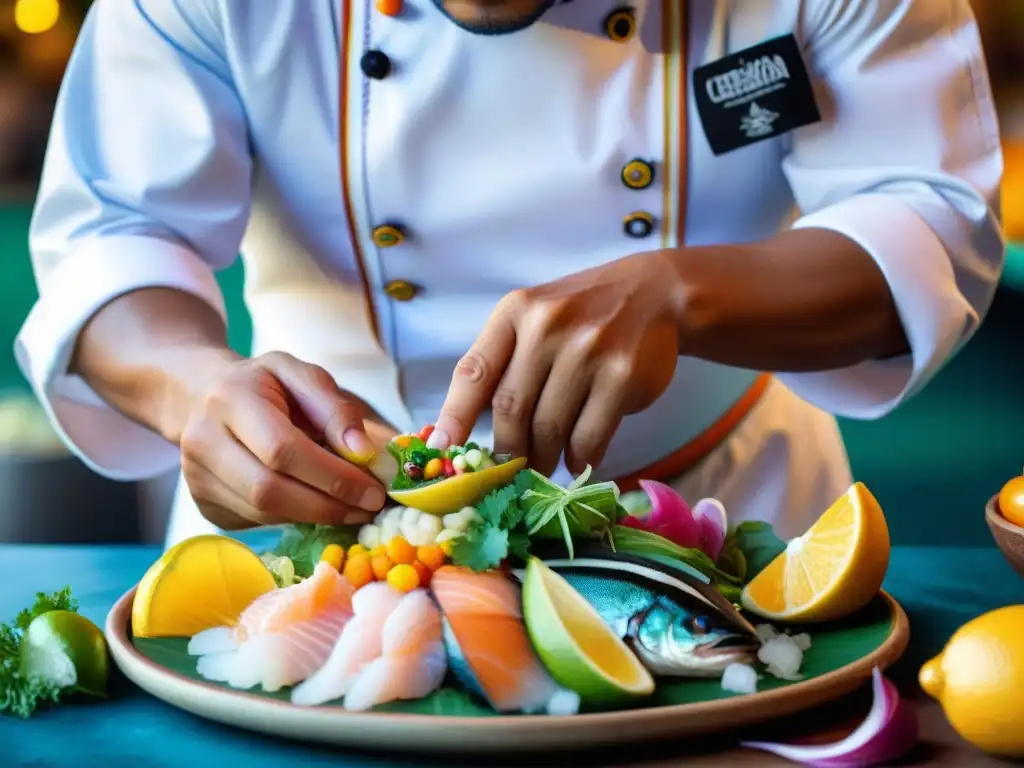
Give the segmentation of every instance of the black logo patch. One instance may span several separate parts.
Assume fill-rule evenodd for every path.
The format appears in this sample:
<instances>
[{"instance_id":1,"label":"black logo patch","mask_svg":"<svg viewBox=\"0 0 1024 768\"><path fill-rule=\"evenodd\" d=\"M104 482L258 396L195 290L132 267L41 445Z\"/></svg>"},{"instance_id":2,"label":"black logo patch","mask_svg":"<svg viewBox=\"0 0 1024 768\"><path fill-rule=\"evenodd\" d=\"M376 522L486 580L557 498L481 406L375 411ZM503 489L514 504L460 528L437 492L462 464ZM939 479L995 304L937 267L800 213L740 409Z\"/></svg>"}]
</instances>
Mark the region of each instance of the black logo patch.
<instances>
[{"instance_id":1,"label":"black logo patch","mask_svg":"<svg viewBox=\"0 0 1024 768\"><path fill-rule=\"evenodd\" d=\"M717 156L748 145L784 134L792 130L821 120L810 81L795 38L792 33L769 40L696 69L692 74L695 99L704 131L713 153Z\"/></svg>"}]
</instances>

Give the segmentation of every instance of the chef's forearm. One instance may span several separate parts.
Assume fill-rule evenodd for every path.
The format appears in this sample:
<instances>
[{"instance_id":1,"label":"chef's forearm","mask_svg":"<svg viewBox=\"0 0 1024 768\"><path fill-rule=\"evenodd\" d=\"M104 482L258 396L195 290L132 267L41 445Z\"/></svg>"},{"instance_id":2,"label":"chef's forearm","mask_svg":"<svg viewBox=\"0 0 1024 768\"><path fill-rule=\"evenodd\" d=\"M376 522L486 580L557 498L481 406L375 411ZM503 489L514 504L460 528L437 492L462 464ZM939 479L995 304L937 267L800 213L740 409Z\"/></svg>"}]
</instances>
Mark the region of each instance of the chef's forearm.
<instances>
[{"instance_id":1,"label":"chef's forearm","mask_svg":"<svg viewBox=\"0 0 1024 768\"><path fill-rule=\"evenodd\" d=\"M790 230L766 241L744 245L689 248L668 253L681 279L678 307L681 354L739 367L779 372L829 370L908 352L908 343L890 289L875 260L855 242L834 231L821 229Z\"/></svg>"},{"instance_id":2,"label":"chef's forearm","mask_svg":"<svg viewBox=\"0 0 1024 768\"><path fill-rule=\"evenodd\" d=\"M108 304L93 317L80 334L70 367L71 372L80 376L107 402L130 418L158 432L176 444L185 426L190 408L206 385L221 375L239 356L228 347L224 322L214 309L196 297L173 289L154 288L135 291L121 296Z\"/></svg>"}]
</instances>

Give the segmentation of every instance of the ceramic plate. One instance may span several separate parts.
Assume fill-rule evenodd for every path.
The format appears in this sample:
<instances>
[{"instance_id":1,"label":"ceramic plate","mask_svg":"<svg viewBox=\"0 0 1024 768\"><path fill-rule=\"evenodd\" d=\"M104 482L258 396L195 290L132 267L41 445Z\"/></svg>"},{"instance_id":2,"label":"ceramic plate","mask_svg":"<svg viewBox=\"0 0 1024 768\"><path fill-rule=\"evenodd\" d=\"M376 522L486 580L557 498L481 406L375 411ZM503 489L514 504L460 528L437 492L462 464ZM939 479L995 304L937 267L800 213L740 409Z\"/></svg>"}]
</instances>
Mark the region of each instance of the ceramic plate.
<instances>
[{"instance_id":1,"label":"ceramic plate","mask_svg":"<svg viewBox=\"0 0 1024 768\"><path fill-rule=\"evenodd\" d=\"M885 669L897 660L910 639L907 617L901 607L884 591L861 612L841 622L811 627L812 645L805 658L800 682L783 682L765 674L755 695L737 695L724 692L717 680L658 680L657 692L640 707L580 714L570 717L497 715L458 686L446 687L423 700L385 705L369 712L348 712L336 705L305 708L291 705L287 691L272 694L236 690L203 680L197 675L195 658L186 653L186 639L136 639L131 636L130 621L134 589L121 598L107 617L106 634L115 663L136 685L165 702L210 720L275 736L357 748L427 752L500 752L589 747L657 738L674 738L731 728L788 715L843 696L869 679L875 666Z\"/></svg>"}]
</instances>

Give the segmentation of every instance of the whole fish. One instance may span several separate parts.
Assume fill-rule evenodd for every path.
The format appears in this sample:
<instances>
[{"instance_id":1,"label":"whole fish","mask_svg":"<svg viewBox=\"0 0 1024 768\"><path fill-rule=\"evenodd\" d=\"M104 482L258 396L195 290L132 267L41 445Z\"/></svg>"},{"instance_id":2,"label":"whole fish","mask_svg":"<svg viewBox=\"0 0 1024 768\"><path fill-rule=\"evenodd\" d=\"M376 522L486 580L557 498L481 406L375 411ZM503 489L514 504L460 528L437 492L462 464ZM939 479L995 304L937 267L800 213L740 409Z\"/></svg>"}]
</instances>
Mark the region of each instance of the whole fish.
<instances>
[{"instance_id":1,"label":"whole fish","mask_svg":"<svg viewBox=\"0 0 1024 768\"><path fill-rule=\"evenodd\" d=\"M754 627L712 586L696 579L683 568L635 557L618 554L606 557L545 560L546 565L559 574L588 601L601 617L631 648L644 665L655 675L685 677L718 677L730 663L752 663L759 646Z\"/></svg>"}]
</instances>

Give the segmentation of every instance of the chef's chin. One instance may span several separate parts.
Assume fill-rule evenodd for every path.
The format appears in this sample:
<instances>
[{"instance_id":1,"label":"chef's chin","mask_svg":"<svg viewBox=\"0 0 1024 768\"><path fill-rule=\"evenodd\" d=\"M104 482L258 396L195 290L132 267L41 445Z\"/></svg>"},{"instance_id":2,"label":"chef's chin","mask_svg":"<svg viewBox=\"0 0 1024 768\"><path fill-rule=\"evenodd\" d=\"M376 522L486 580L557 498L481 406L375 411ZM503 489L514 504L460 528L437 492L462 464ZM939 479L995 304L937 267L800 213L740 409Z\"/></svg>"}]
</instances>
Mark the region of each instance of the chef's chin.
<instances>
[{"instance_id":1,"label":"chef's chin","mask_svg":"<svg viewBox=\"0 0 1024 768\"><path fill-rule=\"evenodd\" d=\"M555 4L556 0L433 0L434 4L454 23L470 32L488 35L502 35L520 31L532 25L549 9Z\"/></svg>"}]
</instances>

